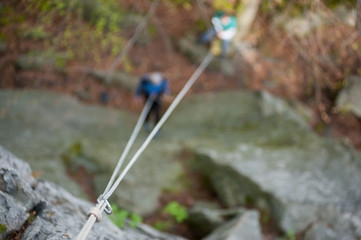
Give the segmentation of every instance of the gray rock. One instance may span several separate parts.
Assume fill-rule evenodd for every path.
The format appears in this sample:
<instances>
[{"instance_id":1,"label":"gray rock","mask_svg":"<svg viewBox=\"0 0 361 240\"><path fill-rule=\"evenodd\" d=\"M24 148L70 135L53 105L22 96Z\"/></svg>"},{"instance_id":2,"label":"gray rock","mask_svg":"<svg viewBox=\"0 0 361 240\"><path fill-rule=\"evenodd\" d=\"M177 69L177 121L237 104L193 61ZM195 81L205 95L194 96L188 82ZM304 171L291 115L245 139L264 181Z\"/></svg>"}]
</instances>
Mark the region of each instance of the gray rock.
<instances>
[{"instance_id":1,"label":"gray rock","mask_svg":"<svg viewBox=\"0 0 361 240\"><path fill-rule=\"evenodd\" d=\"M356 22L356 14L354 9L349 9L341 4L329 12L321 10L317 11L311 11L307 10L302 12L295 16L295 12L300 11L298 10L292 11L292 9L276 16L273 20L274 25L283 27L290 35L295 35L299 37L303 37L308 36L314 32L320 29L324 26L330 24L334 21L335 16L341 22L349 26L354 27Z\"/></svg>"},{"instance_id":2,"label":"gray rock","mask_svg":"<svg viewBox=\"0 0 361 240\"><path fill-rule=\"evenodd\" d=\"M242 208L226 209L222 209L218 206L213 203L205 202L196 202L188 211L187 225L189 225L191 230L197 238L201 238L209 234L215 229L233 217L244 212L246 210Z\"/></svg>"},{"instance_id":3,"label":"gray rock","mask_svg":"<svg viewBox=\"0 0 361 240\"><path fill-rule=\"evenodd\" d=\"M246 212L236 217L223 225L217 229L210 235L203 239L204 240L250 240L250 239L255 240L263 240L262 236L259 221L259 213L256 211L246 211Z\"/></svg>"},{"instance_id":4,"label":"gray rock","mask_svg":"<svg viewBox=\"0 0 361 240\"><path fill-rule=\"evenodd\" d=\"M360 118L361 118L361 77L354 75L349 77L346 81L347 84L346 87L341 90L336 100L336 104L338 108L342 111L350 111Z\"/></svg>"},{"instance_id":5,"label":"gray rock","mask_svg":"<svg viewBox=\"0 0 361 240\"><path fill-rule=\"evenodd\" d=\"M196 42L192 37L186 36L186 37L179 39L177 43L178 48L180 52L190 59L191 62L198 65L200 64L207 54L208 50L201 45L199 44L194 43ZM215 57L211 62L208 67L208 69L219 72L227 76L233 76L235 73L234 65L231 59Z\"/></svg>"},{"instance_id":6,"label":"gray rock","mask_svg":"<svg viewBox=\"0 0 361 240\"><path fill-rule=\"evenodd\" d=\"M19 69L24 70L37 70L47 68L55 68L59 70L63 68L65 62L68 58L67 54L61 53L39 52L28 52L30 53L19 55L17 58L15 62L15 66Z\"/></svg>"},{"instance_id":7,"label":"gray rock","mask_svg":"<svg viewBox=\"0 0 361 240\"><path fill-rule=\"evenodd\" d=\"M40 180L35 183L34 189L28 188L28 184L15 169L4 167L4 171L9 172L19 177L16 182L16 187L24 194L14 194L14 191L8 192L0 190L0 225L5 224L6 228L5 232L1 233L0 237L5 238L14 231L19 230L28 218L30 210L36 207L36 213L32 221L28 221L29 224L25 230L21 239L27 240L64 239L75 239L86 221L85 213L93 204L76 198L60 187L52 183ZM103 216L103 220L95 224L89 234L87 239L117 239L121 240L134 239L144 240L148 239L171 240L180 240L185 239L180 237L161 233L142 224L137 228L131 228L127 226L122 230L115 226L108 218ZM0 162L1 166L13 166L22 167L22 165L27 169L29 169L28 165L7 152L4 148L0 147ZM28 202L24 202L25 198L21 195L26 195ZM27 179L32 178L28 174ZM41 208L38 207L40 202Z\"/></svg>"},{"instance_id":8,"label":"gray rock","mask_svg":"<svg viewBox=\"0 0 361 240\"><path fill-rule=\"evenodd\" d=\"M114 72L98 70L94 70L90 73L100 81L108 85L112 86L121 87L126 89L132 92L134 92L137 86L139 81L139 77L122 72L114 71Z\"/></svg>"},{"instance_id":9,"label":"gray rock","mask_svg":"<svg viewBox=\"0 0 361 240\"><path fill-rule=\"evenodd\" d=\"M361 155L350 147L329 139L321 139L312 132L302 118L298 115L283 102L269 95L260 94L255 102L248 100L239 101L237 97L233 96L233 102L241 102L243 107L253 108L249 115L243 115L241 108L233 108L233 112L227 112L217 107L224 100L220 97L204 99L209 106L214 106L214 110L219 110L207 127L214 130L208 133L208 137L214 139L210 141L194 142L188 141L187 146L197 152L198 156L195 162L199 170L207 176L221 199L230 206L234 206L251 202L256 206L269 212L283 232L296 232L304 230L313 223L322 222L330 226L332 230L341 235L359 236L361 195L359 187L361 183L361 178L358 173L361 169ZM215 119L224 119L222 124ZM196 108L195 103L192 107Z\"/></svg>"},{"instance_id":10,"label":"gray rock","mask_svg":"<svg viewBox=\"0 0 361 240\"><path fill-rule=\"evenodd\" d=\"M8 48L4 41L0 40L0 52L6 52L6 51Z\"/></svg>"},{"instance_id":11,"label":"gray rock","mask_svg":"<svg viewBox=\"0 0 361 240\"><path fill-rule=\"evenodd\" d=\"M95 175L93 183L97 197L104 191L116 164L135 125L137 118L135 114L126 112L85 105L70 97L41 91L0 91L0 109L3 114L0 120L0 143L13 152L17 152L18 156L27 159L33 170L40 173L40 178L50 181L62 186L76 196L87 198L80 186L69 179L64 161L68 156L70 160L68 167L76 172L76 167L87 161L91 161L87 167ZM111 200L132 212L140 214L150 213L157 207L160 194L166 189L177 190L182 185L175 180L183 173L182 165L175 160L181 148L176 141L167 139L162 142L162 137L152 142L150 149L143 154L121 183ZM133 148L137 149L147 135L142 130ZM79 142L83 151L79 154L72 154L70 149L76 145ZM158 172L161 165L164 171ZM134 150L128 154L133 157Z\"/></svg>"}]
</instances>

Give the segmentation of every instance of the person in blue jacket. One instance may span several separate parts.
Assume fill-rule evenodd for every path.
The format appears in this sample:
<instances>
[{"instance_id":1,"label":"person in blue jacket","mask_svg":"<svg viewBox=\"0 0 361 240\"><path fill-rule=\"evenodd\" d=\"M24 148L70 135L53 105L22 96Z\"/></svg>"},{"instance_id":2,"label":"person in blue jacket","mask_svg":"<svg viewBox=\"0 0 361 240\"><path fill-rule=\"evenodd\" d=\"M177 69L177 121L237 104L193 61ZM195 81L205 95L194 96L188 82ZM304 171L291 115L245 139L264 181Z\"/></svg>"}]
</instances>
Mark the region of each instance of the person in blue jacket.
<instances>
[{"instance_id":1,"label":"person in blue jacket","mask_svg":"<svg viewBox=\"0 0 361 240\"><path fill-rule=\"evenodd\" d=\"M235 16L222 12L217 12L212 18L212 23L213 27L209 29L204 33L201 35L200 40L201 42L210 43L215 36L217 36L221 41L222 46L221 55L224 56L227 54L228 48L231 42L237 31L237 22Z\"/></svg>"},{"instance_id":2,"label":"person in blue jacket","mask_svg":"<svg viewBox=\"0 0 361 240\"><path fill-rule=\"evenodd\" d=\"M146 103L149 97L153 97L154 101L150 110L145 120L144 124L144 128L148 131L152 130L151 129L149 121L152 115L154 116L154 126L159 122L161 116L162 98L164 94L168 94L170 93L168 80L164 77L162 73L158 72L151 72L153 73L146 74L141 77L138 85L136 91L136 100L139 101L142 95Z\"/></svg>"}]
</instances>

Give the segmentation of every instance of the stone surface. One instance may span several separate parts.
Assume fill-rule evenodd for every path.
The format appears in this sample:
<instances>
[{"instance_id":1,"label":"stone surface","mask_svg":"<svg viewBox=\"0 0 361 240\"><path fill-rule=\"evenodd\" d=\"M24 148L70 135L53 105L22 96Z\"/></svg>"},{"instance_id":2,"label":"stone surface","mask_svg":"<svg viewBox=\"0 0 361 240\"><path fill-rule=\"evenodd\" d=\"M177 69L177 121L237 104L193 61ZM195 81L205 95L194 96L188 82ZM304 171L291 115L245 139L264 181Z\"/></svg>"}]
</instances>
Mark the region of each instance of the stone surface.
<instances>
[{"instance_id":1,"label":"stone surface","mask_svg":"<svg viewBox=\"0 0 361 240\"><path fill-rule=\"evenodd\" d=\"M34 171L40 173L40 178L48 180L60 185L76 196L86 197L81 188L68 177L64 163L66 159L70 157L69 168L75 171L78 165L88 163L85 167L94 175L94 188L98 197L103 192L136 122L137 116L131 113L82 104L70 97L41 91L0 91L0 111L3 115L0 119L0 143L23 159L27 159ZM173 161L176 157L180 148L175 141L162 142L160 138L151 143L150 149L145 152L126 176L113 196L112 200L131 211L141 214L152 212L157 206L159 196L164 189L177 189L179 184L175 180L184 173L179 162ZM146 132L141 131L133 149L137 149L146 137ZM135 153L132 149L126 161ZM163 167L164 171L159 172L159 166Z\"/></svg>"},{"instance_id":2,"label":"stone surface","mask_svg":"<svg viewBox=\"0 0 361 240\"><path fill-rule=\"evenodd\" d=\"M206 48L200 44L197 44L195 40L191 37L189 35L178 40L177 45L180 52L185 55L189 60L195 64L200 64L206 56L208 52ZM231 76L235 74L235 71L233 63L231 59L216 57L214 57L207 68L210 70L220 72L225 75L227 76Z\"/></svg>"},{"instance_id":3,"label":"stone surface","mask_svg":"<svg viewBox=\"0 0 361 240\"><path fill-rule=\"evenodd\" d=\"M354 75L349 77L346 81L347 84L345 88L342 89L337 97L336 102L338 108L342 111L350 111L360 118L361 118L361 77Z\"/></svg>"},{"instance_id":4,"label":"stone surface","mask_svg":"<svg viewBox=\"0 0 361 240\"><path fill-rule=\"evenodd\" d=\"M188 225L195 236L200 239L211 233L215 229L226 222L228 220L232 218L245 212L245 209L241 208L225 209L220 209L220 207L213 203L207 202L196 202L188 211L187 225Z\"/></svg>"},{"instance_id":5,"label":"stone surface","mask_svg":"<svg viewBox=\"0 0 361 240\"><path fill-rule=\"evenodd\" d=\"M236 217L215 230L214 232L202 240L252 240L263 240L262 236L259 221L259 213L256 211L246 211L246 212Z\"/></svg>"},{"instance_id":6,"label":"stone surface","mask_svg":"<svg viewBox=\"0 0 361 240\"><path fill-rule=\"evenodd\" d=\"M18 56L15 62L15 66L19 69L24 70L37 70L52 67L56 68L60 70L63 66L62 66L64 61L65 62L68 58L66 54L62 53L57 53L37 52L28 52L30 53L23 54Z\"/></svg>"},{"instance_id":7,"label":"stone surface","mask_svg":"<svg viewBox=\"0 0 361 240\"><path fill-rule=\"evenodd\" d=\"M242 103L243 108L234 108L232 112L218 107L222 104L222 97L202 99L209 105L213 106L217 114L209 117L205 112L203 122L209 127L208 138L203 141L188 141L187 147L199 153L195 162L198 167L211 181L220 198L229 205L233 206L250 202L259 208L269 212L282 231L287 232L292 231L297 232L306 230L308 226L322 221L340 236L360 237L360 215L361 191L359 187L361 183L361 157L360 153L348 146L333 140L320 138L311 131L301 116L299 116L283 102L267 94L249 95L259 100L254 101L244 98L242 102L237 96L233 95L233 101ZM248 108L254 109L246 114ZM190 108L197 108L196 103Z\"/></svg>"},{"instance_id":8,"label":"stone surface","mask_svg":"<svg viewBox=\"0 0 361 240\"><path fill-rule=\"evenodd\" d=\"M91 70L91 75L95 76L98 80L111 86L115 86L124 88L132 92L135 92L137 86L139 81L139 76L136 76L129 74L121 72L115 71L112 74L110 71L94 70L92 72Z\"/></svg>"},{"instance_id":9,"label":"stone surface","mask_svg":"<svg viewBox=\"0 0 361 240\"><path fill-rule=\"evenodd\" d=\"M126 176L110 201L139 214L148 214L158 207L158 199L164 190L176 192L185 188L187 184L181 164L178 160L182 160L181 152L185 149L196 154L193 165L199 168L210 181L224 204L232 206L248 203L269 214L280 230L286 233L303 231L310 236L322 236L322 231L332 232L337 236L360 238L361 232L360 201L360 153L345 145L331 139L322 139L310 129L304 117L298 114L284 101L263 92L234 91L188 97L180 104L162 129L160 137L154 139ZM1 91L0 96L0 107L2 115L0 122L0 142L23 158L27 155L31 166L37 170L51 163L59 169L46 169L47 175L59 173L63 167L60 157L72 147L80 138L83 148L83 153L74 159L85 157L100 167L94 182L97 193L101 193L136 121L136 116L128 113L82 105L73 99L59 95L40 92L19 92ZM138 148L147 135L143 130L135 144L134 149ZM317 226L327 226L326 230ZM133 156L135 149L128 155ZM95 169L90 164L89 169Z\"/></svg>"},{"instance_id":10,"label":"stone surface","mask_svg":"<svg viewBox=\"0 0 361 240\"><path fill-rule=\"evenodd\" d=\"M27 221L30 211L35 209L36 213L34 217L24 231L21 239L25 240L68 239L75 239L87 220L85 216L88 209L95 205L79 199L73 196L62 188L52 183L46 181L33 179L30 175L31 171L28 165L9 153L8 151L0 146L0 164L3 172L11 172L13 184L10 190L2 187L0 190L0 225L6 225L6 231L1 233L0 237L5 239L9 237L13 231L20 230L21 226ZM122 230L117 227L103 214L103 220L95 224L88 235L87 239L96 239L100 240L113 239L125 240L132 239L146 240L147 239L170 240L180 240L185 239L180 237L168 234L161 233L145 225L141 224L136 228L131 228L127 226ZM7 186L9 189L9 177L5 177L0 173L2 180L8 182ZM33 185L32 188L26 180L30 180Z\"/></svg>"}]
</instances>

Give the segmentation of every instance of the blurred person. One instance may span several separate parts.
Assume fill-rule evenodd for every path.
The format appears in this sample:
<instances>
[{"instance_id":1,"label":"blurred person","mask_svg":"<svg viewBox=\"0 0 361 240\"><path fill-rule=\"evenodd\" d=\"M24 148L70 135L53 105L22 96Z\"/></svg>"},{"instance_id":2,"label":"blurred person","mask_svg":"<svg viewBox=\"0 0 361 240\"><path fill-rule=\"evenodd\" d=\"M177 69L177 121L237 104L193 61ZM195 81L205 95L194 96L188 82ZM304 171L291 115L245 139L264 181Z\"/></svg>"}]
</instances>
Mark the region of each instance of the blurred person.
<instances>
[{"instance_id":1,"label":"blurred person","mask_svg":"<svg viewBox=\"0 0 361 240\"><path fill-rule=\"evenodd\" d=\"M164 94L170 94L169 84L167 79L163 75L161 72L153 72L144 75L141 77L135 93L137 103L140 102L142 96L143 97L145 104L149 98L153 98L153 103L146 117L144 124L144 128L149 132L152 128L150 124L150 119L153 115L154 119L154 127L158 123L161 117L162 98Z\"/></svg>"},{"instance_id":2,"label":"blurred person","mask_svg":"<svg viewBox=\"0 0 361 240\"><path fill-rule=\"evenodd\" d=\"M226 56L228 51L229 46L231 42L237 31L237 22L235 16L222 12L217 12L212 19L212 23L213 27L209 29L204 33L201 36L199 40L204 43L210 44L213 39L217 36L221 41L221 56Z\"/></svg>"}]
</instances>

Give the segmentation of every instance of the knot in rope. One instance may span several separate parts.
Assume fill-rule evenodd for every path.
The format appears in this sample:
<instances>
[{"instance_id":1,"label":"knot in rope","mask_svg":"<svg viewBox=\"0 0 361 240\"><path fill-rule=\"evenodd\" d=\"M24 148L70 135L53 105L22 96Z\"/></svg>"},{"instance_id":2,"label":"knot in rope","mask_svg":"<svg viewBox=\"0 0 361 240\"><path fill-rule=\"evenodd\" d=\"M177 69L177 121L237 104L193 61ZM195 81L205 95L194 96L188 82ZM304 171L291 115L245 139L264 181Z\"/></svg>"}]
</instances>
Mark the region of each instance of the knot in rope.
<instances>
[{"instance_id":1,"label":"knot in rope","mask_svg":"<svg viewBox=\"0 0 361 240\"><path fill-rule=\"evenodd\" d=\"M90 215L94 215L96 217L96 221L99 222L102 220L102 211L101 211L96 207L92 207L88 210L87 215L88 218Z\"/></svg>"}]
</instances>

